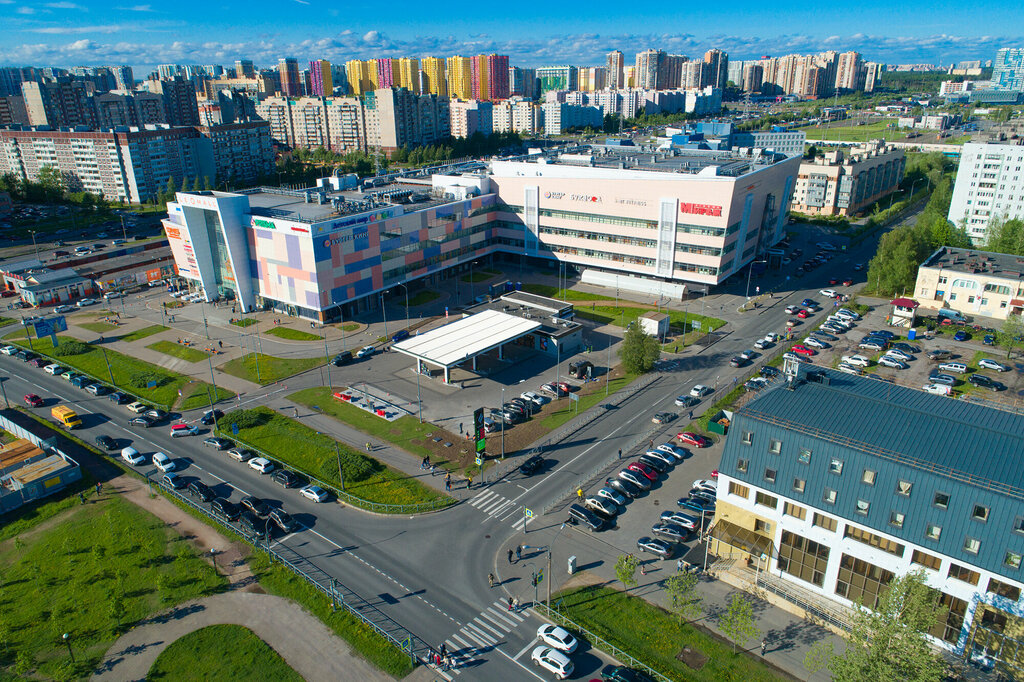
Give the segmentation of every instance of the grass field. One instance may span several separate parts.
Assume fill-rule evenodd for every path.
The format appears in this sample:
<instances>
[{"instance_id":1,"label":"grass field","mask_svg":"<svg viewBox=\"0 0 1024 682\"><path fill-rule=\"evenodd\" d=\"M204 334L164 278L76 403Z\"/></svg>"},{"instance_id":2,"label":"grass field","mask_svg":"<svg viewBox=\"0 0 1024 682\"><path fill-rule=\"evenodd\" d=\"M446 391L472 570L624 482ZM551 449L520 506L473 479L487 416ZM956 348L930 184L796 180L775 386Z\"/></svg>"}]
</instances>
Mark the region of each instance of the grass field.
<instances>
[{"instance_id":1,"label":"grass field","mask_svg":"<svg viewBox=\"0 0 1024 682\"><path fill-rule=\"evenodd\" d=\"M560 288L553 286L535 283L526 283L522 286L524 291L560 300L573 301L614 301L614 298L602 295L568 289Z\"/></svg>"},{"instance_id":2,"label":"grass field","mask_svg":"<svg viewBox=\"0 0 1024 682\"><path fill-rule=\"evenodd\" d=\"M88 330L98 333L104 333L118 329L118 325L105 322L84 322L77 325Z\"/></svg>"},{"instance_id":3,"label":"grass field","mask_svg":"<svg viewBox=\"0 0 1024 682\"><path fill-rule=\"evenodd\" d=\"M253 318L240 318L232 321L231 320L231 324L237 326L244 328L258 323L258 321Z\"/></svg>"},{"instance_id":4,"label":"grass field","mask_svg":"<svg viewBox=\"0 0 1024 682\"><path fill-rule=\"evenodd\" d=\"M82 344L88 349L84 353L68 356L56 356L50 337L31 341L35 351L55 358L59 363L73 368L106 383L110 383L110 374L113 374L114 384L150 402L165 406L173 406L178 398L178 391L191 381L187 376L169 371L152 364L109 349L105 351L106 358L99 347L89 344ZM14 344L27 348L29 344L22 330L3 337ZM151 380L157 382L157 386L147 389L147 383ZM72 337L61 335L57 338L71 342ZM234 397L233 393L225 391L225 397ZM107 360L111 368L108 372Z\"/></svg>"},{"instance_id":5,"label":"grass field","mask_svg":"<svg viewBox=\"0 0 1024 682\"><path fill-rule=\"evenodd\" d=\"M734 653L731 644L689 624L682 624L676 616L644 600L608 587L590 586L579 589L561 592L551 598L560 604L559 611L574 622L622 649L673 680L728 680L758 682L782 679L753 657L744 653ZM693 670L675 656L686 646L708 657L707 664L699 671Z\"/></svg>"},{"instance_id":6,"label":"grass field","mask_svg":"<svg viewBox=\"0 0 1024 682\"><path fill-rule=\"evenodd\" d=\"M191 386L183 389L183 399L180 405L180 409L187 410L203 407L208 407L212 391L212 386L203 382L194 382ZM214 400L215 402L230 399L236 396L234 393L228 390L218 386Z\"/></svg>"},{"instance_id":7,"label":"grass field","mask_svg":"<svg viewBox=\"0 0 1024 682\"><path fill-rule=\"evenodd\" d=\"M166 340L161 340L145 346L148 348L167 355L173 356L191 363L199 362L211 356L209 353Z\"/></svg>"},{"instance_id":8,"label":"grass field","mask_svg":"<svg viewBox=\"0 0 1024 682\"><path fill-rule=\"evenodd\" d=\"M635 323L640 316L656 308L644 307L609 306L595 305L590 307L584 306L576 306L575 315L602 324L609 324L621 327L626 327L631 323ZM688 312L675 310L664 310L668 313L670 320L670 328L675 332L683 329L685 323L686 335L685 342L675 342L682 346L691 343L699 336L723 326L726 322L720 319ZM694 333L694 326L699 323L701 331Z\"/></svg>"},{"instance_id":9,"label":"grass field","mask_svg":"<svg viewBox=\"0 0 1024 682\"><path fill-rule=\"evenodd\" d=\"M319 335L304 331L285 327L276 326L265 332L266 335L274 336L283 339L303 341L313 341L323 339Z\"/></svg>"},{"instance_id":10,"label":"grass field","mask_svg":"<svg viewBox=\"0 0 1024 682\"><path fill-rule=\"evenodd\" d=\"M12 323L16 322L17 321L13 318L5 317L0 316L0 326L5 326Z\"/></svg>"},{"instance_id":11,"label":"grass field","mask_svg":"<svg viewBox=\"0 0 1024 682\"><path fill-rule=\"evenodd\" d=\"M53 526L28 532L0 544L0 612L3 620L5 646L0 651L0 666L8 672L35 678L72 679L88 676L114 640L135 623L161 608L222 590L226 582L208 564L196 556L188 542L155 517L116 496L104 495L97 501L94 495L84 507L76 502ZM72 664L61 636L67 632L77 661Z\"/></svg>"},{"instance_id":12,"label":"grass field","mask_svg":"<svg viewBox=\"0 0 1024 682\"><path fill-rule=\"evenodd\" d=\"M171 643L159 656L150 669L147 679L183 680L190 679L221 680L246 680L256 682L301 682L303 678L290 667L280 655L247 628L237 625L213 625L196 630Z\"/></svg>"},{"instance_id":13,"label":"grass field","mask_svg":"<svg viewBox=\"0 0 1024 682\"><path fill-rule=\"evenodd\" d=\"M441 295L437 292L432 290L421 290L409 298L409 306L418 306L423 305L438 299Z\"/></svg>"},{"instance_id":14,"label":"grass field","mask_svg":"<svg viewBox=\"0 0 1024 682\"><path fill-rule=\"evenodd\" d=\"M340 326L341 329L346 332L353 332L359 329L360 325L357 323L348 322L350 323L345 323Z\"/></svg>"},{"instance_id":15,"label":"grass field","mask_svg":"<svg viewBox=\"0 0 1024 682\"><path fill-rule=\"evenodd\" d=\"M119 340L130 342L140 340L154 334L169 330L168 327L157 324L145 327L120 337Z\"/></svg>"},{"instance_id":16,"label":"grass field","mask_svg":"<svg viewBox=\"0 0 1024 682\"><path fill-rule=\"evenodd\" d=\"M239 429L238 439L287 464L329 483L340 486L336 441L300 423L263 407L251 411L263 414L266 421L263 425ZM400 505L412 505L442 500L444 496L399 472L390 469L378 461L339 442L338 446L346 471L358 471L361 479L356 481L351 473L346 475L345 492L371 502ZM230 428L230 412L218 422L221 429Z\"/></svg>"},{"instance_id":17,"label":"grass field","mask_svg":"<svg viewBox=\"0 0 1024 682\"><path fill-rule=\"evenodd\" d=\"M475 270L471 274L467 273L460 278L462 282L471 283L469 282L476 283L484 281L492 278L494 274L487 271Z\"/></svg>"},{"instance_id":18,"label":"grass field","mask_svg":"<svg viewBox=\"0 0 1024 682\"><path fill-rule=\"evenodd\" d=\"M271 384L286 378L324 364L325 360L321 358L284 358L262 354L249 354L218 366L218 369L226 373L263 385Z\"/></svg>"},{"instance_id":19,"label":"grass field","mask_svg":"<svg viewBox=\"0 0 1024 682\"><path fill-rule=\"evenodd\" d=\"M604 379L599 377L598 381L586 384L579 397L578 404L566 398L561 399L560 403L562 407L557 411L545 417L541 422L542 427L549 430L555 430L578 415L602 401L606 400L606 387ZM611 379L608 383L608 391L609 395L623 388L637 378L634 374Z\"/></svg>"}]
</instances>

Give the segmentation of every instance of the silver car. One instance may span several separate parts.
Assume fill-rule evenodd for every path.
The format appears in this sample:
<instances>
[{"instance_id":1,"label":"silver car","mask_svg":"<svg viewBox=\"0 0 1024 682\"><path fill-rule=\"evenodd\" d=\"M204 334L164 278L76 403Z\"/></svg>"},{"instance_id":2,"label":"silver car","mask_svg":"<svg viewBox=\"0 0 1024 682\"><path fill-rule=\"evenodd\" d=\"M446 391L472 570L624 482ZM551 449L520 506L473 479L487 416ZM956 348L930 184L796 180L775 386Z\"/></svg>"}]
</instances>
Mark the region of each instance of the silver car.
<instances>
[{"instance_id":1,"label":"silver car","mask_svg":"<svg viewBox=\"0 0 1024 682\"><path fill-rule=\"evenodd\" d=\"M614 504L620 506L624 506L627 501L625 496L621 493L609 487L604 487L597 491L596 496L610 501Z\"/></svg>"}]
</instances>

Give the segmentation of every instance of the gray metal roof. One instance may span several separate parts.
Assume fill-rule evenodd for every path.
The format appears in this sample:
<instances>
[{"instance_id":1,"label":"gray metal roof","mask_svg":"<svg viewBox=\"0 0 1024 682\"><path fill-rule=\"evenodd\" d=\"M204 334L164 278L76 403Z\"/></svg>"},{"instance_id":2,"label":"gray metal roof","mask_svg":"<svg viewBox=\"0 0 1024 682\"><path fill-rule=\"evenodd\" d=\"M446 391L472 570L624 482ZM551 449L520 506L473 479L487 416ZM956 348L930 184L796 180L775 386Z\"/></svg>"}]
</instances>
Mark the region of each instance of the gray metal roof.
<instances>
[{"instance_id":1,"label":"gray metal roof","mask_svg":"<svg viewBox=\"0 0 1024 682\"><path fill-rule=\"evenodd\" d=\"M923 263L923 267L929 267L970 274L985 274L1003 278L1018 279L1024 277L1024 257L1011 254L988 252L976 249L964 249L949 247L942 247L936 251Z\"/></svg>"},{"instance_id":2,"label":"gray metal roof","mask_svg":"<svg viewBox=\"0 0 1024 682\"><path fill-rule=\"evenodd\" d=\"M738 411L749 418L774 424L935 474L1023 499L1024 493L1024 416L866 378L815 368L827 377L829 383L797 382L792 390L784 385L765 392Z\"/></svg>"}]
</instances>

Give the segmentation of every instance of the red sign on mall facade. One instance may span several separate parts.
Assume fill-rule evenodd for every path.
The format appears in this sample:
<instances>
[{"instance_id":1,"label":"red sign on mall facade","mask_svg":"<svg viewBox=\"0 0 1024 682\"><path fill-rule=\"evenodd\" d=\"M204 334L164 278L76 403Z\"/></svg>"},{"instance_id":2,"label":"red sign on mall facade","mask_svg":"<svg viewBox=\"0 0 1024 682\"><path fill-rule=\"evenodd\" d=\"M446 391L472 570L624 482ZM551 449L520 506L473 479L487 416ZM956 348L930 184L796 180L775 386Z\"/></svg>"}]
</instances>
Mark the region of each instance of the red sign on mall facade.
<instances>
[{"instance_id":1,"label":"red sign on mall facade","mask_svg":"<svg viewBox=\"0 0 1024 682\"><path fill-rule=\"evenodd\" d=\"M722 216L722 207L715 205L698 204L692 203L680 203L680 213L718 217Z\"/></svg>"}]
</instances>

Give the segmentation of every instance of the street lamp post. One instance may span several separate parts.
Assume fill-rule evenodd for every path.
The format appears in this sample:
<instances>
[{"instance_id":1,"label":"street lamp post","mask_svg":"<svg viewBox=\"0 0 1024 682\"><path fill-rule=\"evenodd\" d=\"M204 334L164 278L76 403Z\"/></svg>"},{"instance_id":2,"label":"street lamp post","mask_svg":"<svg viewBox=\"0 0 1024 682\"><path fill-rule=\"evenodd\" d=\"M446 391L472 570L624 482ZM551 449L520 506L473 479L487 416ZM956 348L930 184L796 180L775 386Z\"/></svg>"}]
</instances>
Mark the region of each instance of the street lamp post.
<instances>
[{"instance_id":1,"label":"street lamp post","mask_svg":"<svg viewBox=\"0 0 1024 682\"><path fill-rule=\"evenodd\" d=\"M501 415L502 419L501 452L501 459L504 460L505 458L505 429L504 406L504 393L505 387L501 387L501 405L502 411Z\"/></svg>"},{"instance_id":2,"label":"street lamp post","mask_svg":"<svg viewBox=\"0 0 1024 682\"><path fill-rule=\"evenodd\" d=\"M71 657L72 663L76 663L71 645L69 633L63 633L62 638L67 647L69 652L69 656Z\"/></svg>"},{"instance_id":3,"label":"street lamp post","mask_svg":"<svg viewBox=\"0 0 1024 682\"><path fill-rule=\"evenodd\" d=\"M331 364L326 336L326 326L321 326L324 343L325 351L325 362L327 367L328 387L332 386L330 371Z\"/></svg>"},{"instance_id":4,"label":"street lamp post","mask_svg":"<svg viewBox=\"0 0 1024 682\"><path fill-rule=\"evenodd\" d=\"M36 259L38 260L39 256L38 246L36 240L36 230L29 230L31 235L34 248L35 254Z\"/></svg>"},{"instance_id":5,"label":"street lamp post","mask_svg":"<svg viewBox=\"0 0 1024 682\"><path fill-rule=\"evenodd\" d=\"M893 205L895 197L898 194L903 193L904 190L900 189L895 191L891 194L890 205L887 209L891 209Z\"/></svg>"},{"instance_id":6,"label":"street lamp post","mask_svg":"<svg viewBox=\"0 0 1024 682\"><path fill-rule=\"evenodd\" d=\"M205 296L201 302L201 306L203 318L204 328L204 333L207 340L209 340L208 321L205 312Z\"/></svg>"},{"instance_id":7,"label":"street lamp post","mask_svg":"<svg viewBox=\"0 0 1024 682\"><path fill-rule=\"evenodd\" d=\"M109 377L110 375L110 380L112 385L116 386L113 376L111 366L108 359L104 348L100 347L101 351L103 355L108 371Z\"/></svg>"},{"instance_id":8,"label":"street lamp post","mask_svg":"<svg viewBox=\"0 0 1024 682\"><path fill-rule=\"evenodd\" d=\"M125 220L123 213L122 213L121 217L121 221L123 237L124 240L127 244L127 238Z\"/></svg>"},{"instance_id":9,"label":"street lamp post","mask_svg":"<svg viewBox=\"0 0 1024 682\"><path fill-rule=\"evenodd\" d=\"M385 335L385 338L389 336L387 328L387 323L385 306L383 296L383 292L380 292L380 299L383 319Z\"/></svg>"},{"instance_id":10,"label":"street lamp post","mask_svg":"<svg viewBox=\"0 0 1024 682\"><path fill-rule=\"evenodd\" d=\"M419 422L423 424L422 413L422 406L420 382L420 375L422 370L419 358L417 358L416 372L417 382L417 409Z\"/></svg>"},{"instance_id":11,"label":"street lamp post","mask_svg":"<svg viewBox=\"0 0 1024 682\"><path fill-rule=\"evenodd\" d=\"M407 327L409 323L409 301L408 290L405 284L401 283L397 284L403 288L405 295L406 320Z\"/></svg>"},{"instance_id":12,"label":"street lamp post","mask_svg":"<svg viewBox=\"0 0 1024 682\"><path fill-rule=\"evenodd\" d=\"M562 523L558 532L555 537L548 546L547 556L548 574L547 596L546 603L548 609L550 610L551 586L552 581L551 560L551 551L555 542L564 530L567 524Z\"/></svg>"},{"instance_id":13,"label":"street lamp post","mask_svg":"<svg viewBox=\"0 0 1024 682\"><path fill-rule=\"evenodd\" d=\"M926 178L920 178L917 180L912 184L910 196L908 200L912 200L915 188L917 183L926 180ZM929 182L930 184L930 179Z\"/></svg>"}]
</instances>

